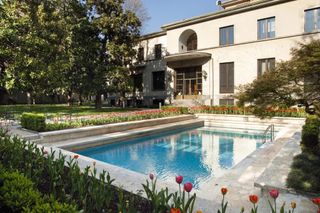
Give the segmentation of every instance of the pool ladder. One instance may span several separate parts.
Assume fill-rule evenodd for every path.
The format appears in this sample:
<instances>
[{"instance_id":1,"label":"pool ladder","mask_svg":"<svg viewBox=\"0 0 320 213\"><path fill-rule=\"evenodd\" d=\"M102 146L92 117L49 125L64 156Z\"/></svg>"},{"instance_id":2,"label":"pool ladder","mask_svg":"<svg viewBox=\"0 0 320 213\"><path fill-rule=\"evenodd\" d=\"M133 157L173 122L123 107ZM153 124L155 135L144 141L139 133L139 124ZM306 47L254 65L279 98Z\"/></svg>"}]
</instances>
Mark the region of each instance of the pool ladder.
<instances>
[{"instance_id":1,"label":"pool ladder","mask_svg":"<svg viewBox=\"0 0 320 213\"><path fill-rule=\"evenodd\" d=\"M271 137L270 139L272 140L269 142L273 142L274 141L275 133L275 129L274 124L271 124L271 126L270 124L264 132L263 135L264 135L264 139L263 143L267 142L268 136L269 133Z\"/></svg>"}]
</instances>

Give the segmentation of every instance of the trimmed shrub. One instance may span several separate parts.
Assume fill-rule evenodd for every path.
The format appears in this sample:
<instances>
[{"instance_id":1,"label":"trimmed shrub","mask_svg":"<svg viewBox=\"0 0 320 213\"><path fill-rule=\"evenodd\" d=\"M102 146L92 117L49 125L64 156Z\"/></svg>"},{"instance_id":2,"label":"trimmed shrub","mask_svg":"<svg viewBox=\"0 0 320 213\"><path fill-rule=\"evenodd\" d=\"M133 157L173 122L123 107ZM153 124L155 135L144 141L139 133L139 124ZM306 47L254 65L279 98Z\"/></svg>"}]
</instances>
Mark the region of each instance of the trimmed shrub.
<instances>
[{"instance_id":1,"label":"trimmed shrub","mask_svg":"<svg viewBox=\"0 0 320 213\"><path fill-rule=\"evenodd\" d=\"M304 126L303 125L302 134L302 139L301 144L305 147L303 148L311 149L315 149L319 144L319 136L320 120L316 117L308 117Z\"/></svg>"},{"instance_id":2,"label":"trimmed shrub","mask_svg":"<svg viewBox=\"0 0 320 213\"><path fill-rule=\"evenodd\" d=\"M46 119L44 115L42 114L27 113L23 113L21 117L21 123L22 127L30 130L39 131L43 131L46 129L46 125L45 121Z\"/></svg>"},{"instance_id":3,"label":"trimmed shrub","mask_svg":"<svg viewBox=\"0 0 320 213\"><path fill-rule=\"evenodd\" d=\"M291 170L288 176L287 181L287 186L294 189L303 191L314 192L318 193L320 190L320 166L319 168L320 162L320 157L316 155L311 152L302 152L304 153L298 155L294 157L293 163L291 166Z\"/></svg>"},{"instance_id":4,"label":"trimmed shrub","mask_svg":"<svg viewBox=\"0 0 320 213\"><path fill-rule=\"evenodd\" d=\"M10 212L21 212L24 208L28 208L34 206L38 202L42 201L40 193L34 190L34 185L31 180L28 179L16 172L12 173L5 172L0 174L0 178L3 182L3 186L1 187L0 194L0 201L2 208L10 210Z\"/></svg>"},{"instance_id":5,"label":"trimmed shrub","mask_svg":"<svg viewBox=\"0 0 320 213\"><path fill-rule=\"evenodd\" d=\"M33 182L29 179L25 177L21 174L17 172L4 172L1 165L0 168L0 212L31 212L35 213L46 212L59 212L72 213L77 212L76 206L63 203L62 204L57 201L52 197L49 199L43 198L41 193L36 189Z\"/></svg>"}]
</instances>

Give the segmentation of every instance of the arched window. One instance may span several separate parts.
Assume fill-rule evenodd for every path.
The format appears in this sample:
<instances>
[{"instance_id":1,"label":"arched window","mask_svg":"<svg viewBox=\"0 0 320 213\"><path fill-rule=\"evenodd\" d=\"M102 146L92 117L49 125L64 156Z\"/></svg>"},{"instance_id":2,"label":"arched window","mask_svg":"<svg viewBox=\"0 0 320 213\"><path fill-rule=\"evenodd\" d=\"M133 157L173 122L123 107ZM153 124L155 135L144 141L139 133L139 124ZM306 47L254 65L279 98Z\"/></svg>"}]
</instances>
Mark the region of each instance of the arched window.
<instances>
[{"instance_id":1,"label":"arched window","mask_svg":"<svg viewBox=\"0 0 320 213\"><path fill-rule=\"evenodd\" d=\"M197 49L197 41L198 41L196 32L193 30L191 29L187 29L189 30L186 30L180 35L179 40L179 52L183 52L195 50Z\"/></svg>"},{"instance_id":2,"label":"arched window","mask_svg":"<svg viewBox=\"0 0 320 213\"><path fill-rule=\"evenodd\" d=\"M187 40L187 51L196 50L197 48L197 37L196 33L192 33L194 34L191 34Z\"/></svg>"}]
</instances>

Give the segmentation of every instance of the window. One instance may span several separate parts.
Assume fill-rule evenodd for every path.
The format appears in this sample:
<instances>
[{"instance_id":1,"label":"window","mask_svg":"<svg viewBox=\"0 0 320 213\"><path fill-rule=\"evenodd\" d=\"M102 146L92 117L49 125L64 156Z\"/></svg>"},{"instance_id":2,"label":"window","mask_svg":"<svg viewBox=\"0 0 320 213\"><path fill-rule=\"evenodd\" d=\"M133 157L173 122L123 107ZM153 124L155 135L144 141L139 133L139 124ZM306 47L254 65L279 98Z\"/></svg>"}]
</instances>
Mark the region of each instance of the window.
<instances>
[{"instance_id":1,"label":"window","mask_svg":"<svg viewBox=\"0 0 320 213\"><path fill-rule=\"evenodd\" d=\"M144 60L144 48L142 47L141 46L138 50L138 61L140 62Z\"/></svg>"},{"instance_id":2,"label":"window","mask_svg":"<svg viewBox=\"0 0 320 213\"><path fill-rule=\"evenodd\" d=\"M274 38L275 36L275 17L271 17L273 18L269 18L258 20L258 37L259 41L261 39Z\"/></svg>"},{"instance_id":3,"label":"window","mask_svg":"<svg viewBox=\"0 0 320 213\"><path fill-rule=\"evenodd\" d=\"M315 8L317 9L306 10L305 13L305 32L312 32L320 29L320 8Z\"/></svg>"},{"instance_id":4,"label":"window","mask_svg":"<svg viewBox=\"0 0 320 213\"><path fill-rule=\"evenodd\" d=\"M155 44L155 59L161 59L162 55L162 45L161 44L157 44L156 46Z\"/></svg>"},{"instance_id":5,"label":"window","mask_svg":"<svg viewBox=\"0 0 320 213\"><path fill-rule=\"evenodd\" d=\"M228 63L221 63L220 66L220 93L233 93L234 91L234 63L232 62Z\"/></svg>"},{"instance_id":6,"label":"window","mask_svg":"<svg viewBox=\"0 0 320 213\"><path fill-rule=\"evenodd\" d=\"M153 77L152 75L153 83L153 90L156 91L160 91L165 90L165 71L156 71L158 72L154 72L152 73Z\"/></svg>"},{"instance_id":7,"label":"window","mask_svg":"<svg viewBox=\"0 0 320 213\"><path fill-rule=\"evenodd\" d=\"M143 74L141 73L137 74L136 73L133 77L134 83L133 81L134 85L134 91L137 91L142 92L143 90Z\"/></svg>"},{"instance_id":8,"label":"window","mask_svg":"<svg viewBox=\"0 0 320 213\"><path fill-rule=\"evenodd\" d=\"M192 33L194 34L190 35L187 41L187 51L196 50L197 48L197 35L196 33Z\"/></svg>"},{"instance_id":9,"label":"window","mask_svg":"<svg viewBox=\"0 0 320 213\"><path fill-rule=\"evenodd\" d=\"M234 26L226 26L228 27L224 27L220 28L219 32L220 36L220 43L221 47L223 45L229 45L234 44Z\"/></svg>"},{"instance_id":10,"label":"window","mask_svg":"<svg viewBox=\"0 0 320 213\"><path fill-rule=\"evenodd\" d=\"M269 70L273 70L275 67L275 58L267 58L265 59L258 59L258 77L262 75L265 72Z\"/></svg>"},{"instance_id":11,"label":"window","mask_svg":"<svg viewBox=\"0 0 320 213\"><path fill-rule=\"evenodd\" d=\"M234 105L234 99L220 99L219 101L219 105Z\"/></svg>"}]
</instances>

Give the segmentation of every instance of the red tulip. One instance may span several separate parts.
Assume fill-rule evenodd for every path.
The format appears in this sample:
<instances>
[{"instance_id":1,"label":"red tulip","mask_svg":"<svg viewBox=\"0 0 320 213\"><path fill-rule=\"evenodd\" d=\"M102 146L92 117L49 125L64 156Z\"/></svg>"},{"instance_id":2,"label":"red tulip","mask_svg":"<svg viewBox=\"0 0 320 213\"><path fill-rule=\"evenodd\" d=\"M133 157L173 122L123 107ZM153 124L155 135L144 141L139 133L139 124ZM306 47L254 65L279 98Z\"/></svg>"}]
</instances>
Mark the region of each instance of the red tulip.
<instances>
[{"instance_id":1,"label":"red tulip","mask_svg":"<svg viewBox=\"0 0 320 213\"><path fill-rule=\"evenodd\" d=\"M228 189L224 187L220 189L222 190L221 191L222 195L223 195L227 194L228 190Z\"/></svg>"},{"instance_id":2,"label":"red tulip","mask_svg":"<svg viewBox=\"0 0 320 213\"><path fill-rule=\"evenodd\" d=\"M184 186L184 190L189 193L192 189L193 187L192 183L188 182L189 183L185 183Z\"/></svg>"},{"instance_id":3,"label":"red tulip","mask_svg":"<svg viewBox=\"0 0 320 213\"><path fill-rule=\"evenodd\" d=\"M316 205L320 206L320 198L316 198L312 199L312 202Z\"/></svg>"},{"instance_id":4,"label":"red tulip","mask_svg":"<svg viewBox=\"0 0 320 213\"><path fill-rule=\"evenodd\" d=\"M149 176L149 177L152 181L154 178L154 174L150 173Z\"/></svg>"},{"instance_id":5,"label":"red tulip","mask_svg":"<svg viewBox=\"0 0 320 213\"><path fill-rule=\"evenodd\" d=\"M73 157L74 159L78 159L79 157L79 155L74 155Z\"/></svg>"},{"instance_id":6,"label":"red tulip","mask_svg":"<svg viewBox=\"0 0 320 213\"><path fill-rule=\"evenodd\" d=\"M181 213L180 209L178 208L171 208L170 211L170 213Z\"/></svg>"},{"instance_id":7,"label":"red tulip","mask_svg":"<svg viewBox=\"0 0 320 213\"><path fill-rule=\"evenodd\" d=\"M277 199L277 198L279 195L279 191L275 189L271 189L273 190L269 191L270 196L275 199Z\"/></svg>"},{"instance_id":8,"label":"red tulip","mask_svg":"<svg viewBox=\"0 0 320 213\"><path fill-rule=\"evenodd\" d=\"M176 181L179 185L180 184L183 182L183 176L179 175L180 176L176 176Z\"/></svg>"},{"instance_id":9,"label":"red tulip","mask_svg":"<svg viewBox=\"0 0 320 213\"><path fill-rule=\"evenodd\" d=\"M250 195L249 197L250 203L251 201L254 205L255 204L259 201L259 197L256 195Z\"/></svg>"}]
</instances>

